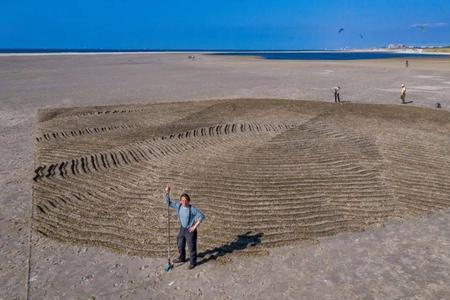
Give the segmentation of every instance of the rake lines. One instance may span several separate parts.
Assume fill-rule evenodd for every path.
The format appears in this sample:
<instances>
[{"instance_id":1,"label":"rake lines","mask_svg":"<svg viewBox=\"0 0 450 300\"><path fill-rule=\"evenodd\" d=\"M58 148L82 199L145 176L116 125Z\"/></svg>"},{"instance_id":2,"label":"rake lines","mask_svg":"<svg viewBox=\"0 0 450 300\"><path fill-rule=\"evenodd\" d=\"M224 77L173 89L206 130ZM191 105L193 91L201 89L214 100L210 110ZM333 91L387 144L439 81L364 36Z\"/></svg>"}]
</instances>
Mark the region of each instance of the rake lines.
<instances>
[{"instance_id":1,"label":"rake lines","mask_svg":"<svg viewBox=\"0 0 450 300\"><path fill-rule=\"evenodd\" d=\"M260 245L243 250L253 254L266 248L309 240L346 231L359 231L393 217L401 217L405 214L419 215L450 207L450 163L447 139L439 135L430 135L425 143L418 143L398 129L392 130L390 135L378 136L338 125L334 115L326 111L319 111L300 122L293 120L267 122L253 121L250 117L248 122L231 122L209 125L207 121L219 117L222 104L185 116L185 120L205 120L184 126L171 124L161 129L163 133L146 137L129 137L130 143L87 153L82 144L64 149L67 133L51 134L37 143L41 150L56 144L62 149L50 154L39 152L38 161L44 161L35 170L33 225L36 230L53 238L69 242L103 246L117 251L138 255L164 255L166 209L161 196L161 187L168 183L176 185L176 195L187 190L197 206L207 215L207 222L201 226L201 249L213 249L226 244L245 231L263 233ZM237 120L233 113L252 116L236 103L224 106L231 120ZM96 131L89 128L90 133L70 135L70 140L94 139L109 130ZM176 235L177 219L171 215L172 234ZM112 130L136 131L140 128L112 128ZM102 114L102 125L107 118L109 114ZM278 110L276 116L284 115ZM91 149L97 149L94 142Z\"/></svg>"}]
</instances>

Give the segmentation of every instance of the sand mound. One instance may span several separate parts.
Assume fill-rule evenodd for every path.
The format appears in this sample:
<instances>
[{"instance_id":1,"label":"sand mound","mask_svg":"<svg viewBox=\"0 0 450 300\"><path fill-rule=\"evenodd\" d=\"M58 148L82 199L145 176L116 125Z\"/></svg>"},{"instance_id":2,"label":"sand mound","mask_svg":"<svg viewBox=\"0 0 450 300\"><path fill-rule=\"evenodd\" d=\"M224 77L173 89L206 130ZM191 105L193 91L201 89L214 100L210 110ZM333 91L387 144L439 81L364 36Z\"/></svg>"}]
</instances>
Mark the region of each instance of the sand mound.
<instances>
[{"instance_id":1,"label":"sand mound","mask_svg":"<svg viewBox=\"0 0 450 300\"><path fill-rule=\"evenodd\" d=\"M44 235L60 240L91 245L98 245L135 255L164 255L166 248L166 208L162 200L162 192L166 183L171 183L175 196L184 191L190 193L194 202L207 216L199 237L200 251L208 254L239 250L248 253L257 252L269 247L327 236L346 231L358 231L389 218L423 214L450 207L450 116L449 112L396 106L349 104L341 105L302 101L274 100L242 100L233 100L47 110L40 112L37 138L36 165L33 202L33 228ZM176 218L171 216L172 236L176 235L178 226Z\"/></svg>"}]
</instances>

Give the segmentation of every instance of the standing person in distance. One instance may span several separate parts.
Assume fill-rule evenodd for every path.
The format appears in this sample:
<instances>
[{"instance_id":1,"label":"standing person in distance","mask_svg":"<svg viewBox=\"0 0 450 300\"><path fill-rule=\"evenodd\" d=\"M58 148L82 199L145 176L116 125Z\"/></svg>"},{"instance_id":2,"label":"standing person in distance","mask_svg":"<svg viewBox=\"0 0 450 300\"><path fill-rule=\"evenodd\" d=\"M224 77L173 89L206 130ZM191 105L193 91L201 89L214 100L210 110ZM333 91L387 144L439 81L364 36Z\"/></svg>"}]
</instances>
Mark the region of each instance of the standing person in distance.
<instances>
[{"instance_id":1,"label":"standing person in distance","mask_svg":"<svg viewBox=\"0 0 450 300\"><path fill-rule=\"evenodd\" d=\"M205 218L204 214L196 207L190 204L190 198L188 194L184 193L181 195L179 203L174 202L170 197L170 186L166 186L164 196L164 201L170 208L175 209L180 225L180 229L177 238L177 245L179 253L178 259L174 260L174 263L186 262L186 252L185 248L187 243L189 251L190 264L188 269L192 269L196 266L197 256L197 227L203 222Z\"/></svg>"},{"instance_id":2,"label":"standing person in distance","mask_svg":"<svg viewBox=\"0 0 450 300\"><path fill-rule=\"evenodd\" d=\"M406 95L406 89L405 84L402 84L401 86L401 90L400 97L403 105L404 103L405 105Z\"/></svg>"},{"instance_id":3,"label":"standing person in distance","mask_svg":"<svg viewBox=\"0 0 450 300\"><path fill-rule=\"evenodd\" d=\"M341 103L340 98L340 86L338 86L334 88L334 97L335 103Z\"/></svg>"}]
</instances>

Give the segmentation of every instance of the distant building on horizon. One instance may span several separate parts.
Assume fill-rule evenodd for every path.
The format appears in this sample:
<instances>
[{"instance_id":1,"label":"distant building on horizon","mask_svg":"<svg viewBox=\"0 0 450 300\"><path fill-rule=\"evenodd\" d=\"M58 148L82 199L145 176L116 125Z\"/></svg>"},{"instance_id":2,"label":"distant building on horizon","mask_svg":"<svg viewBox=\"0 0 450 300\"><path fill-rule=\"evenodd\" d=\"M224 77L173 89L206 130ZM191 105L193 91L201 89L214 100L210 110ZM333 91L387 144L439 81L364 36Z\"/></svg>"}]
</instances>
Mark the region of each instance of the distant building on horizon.
<instances>
[{"instance_id":1,"label":"distant building on horizon","mask_svg":"<svg viewBox=\"0 0 450 300\"><path fill-rule=\"evenodd\" d=\"M389 49L405 49L414 48L403 44L390 44L386 47Z\"/></svg>"},{"instance_id":2,"label":"distant building on horizon","mask_svg":"<svg viewBox=\"0 0 450 300\"><path fill-rule=\"evenodd\" d=\"M442 46L428 45L414 46L410 46L403 44L390 44L385 48L393 50L396 49L396 50L405 49L413 49L417 51L424 49L436 49L449 48L450 46Z\"/></svg>"}]
</instances>

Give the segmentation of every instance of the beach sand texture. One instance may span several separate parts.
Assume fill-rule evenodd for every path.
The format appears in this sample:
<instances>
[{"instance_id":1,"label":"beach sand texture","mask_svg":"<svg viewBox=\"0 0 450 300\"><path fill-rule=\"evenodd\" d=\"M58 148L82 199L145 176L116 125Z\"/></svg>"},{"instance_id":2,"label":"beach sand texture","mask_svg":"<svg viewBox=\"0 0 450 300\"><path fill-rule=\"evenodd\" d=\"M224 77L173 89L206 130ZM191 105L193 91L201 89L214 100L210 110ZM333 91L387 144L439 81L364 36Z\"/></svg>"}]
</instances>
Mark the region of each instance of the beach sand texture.
<instances>
[{"instance_id":1,"label":"beach sand texture","mask_svg":"<svg viewBox=\"0 0 450 300\"><path fill-rule=\"evenodd\" d=\"M410 68L405 68L403 60L345 61L277 61L196 54L196 61L189 60L186 54L119 54L111 55L12 56L0 58L1 187L0 200L0 299L171 299L175 298L200 299L398 299L402 298L445 299L449 293L450 244L448 112L450 105L450 59L410 59ZM165 210L160 193L166 183L171 183L176 197L184 189L191 193L195 202L208 216L200 229L199 250L207 261L192 272L180 267L170 274L163 271L165 244ZM344 105L333 105L332 90L335 85L341 85ZM406 83L408 105L400 106L400 83ZM261 214L273 205L278 218ZM433 110L436 101L442 104L443 110ZM314 100L293 102L273 99ZM220 133L208 134L211 127ZM271 98L261 102L252 98Z\"/></svg>"},{"instance_id":2,"label":"beach sand texture","mask_svg":"<svg viewBox=\"0 0 450 300\"><path fill-rule=\"evenodd\" d=\"M306 240L311 240L345 231L359 231L390 218L425 214L450 207L450 116L446 111L383 105L353 104L337 104L284 100L235 99L231 100L103 107L78 109L51 109L39 111L36 163L33 191L33 228L40 233L55 239L88 245L99 245L128 254L144 256L164 256L166 252L166 209L162 200L162 189L167 183L174 186L174 196L188 191L196 204L209 218L201 230L200 251L215 256L227 251L250 252ZM172 236L176 236L178 228L176 217L172 214Z\"/></svg>"}]
</instances>

